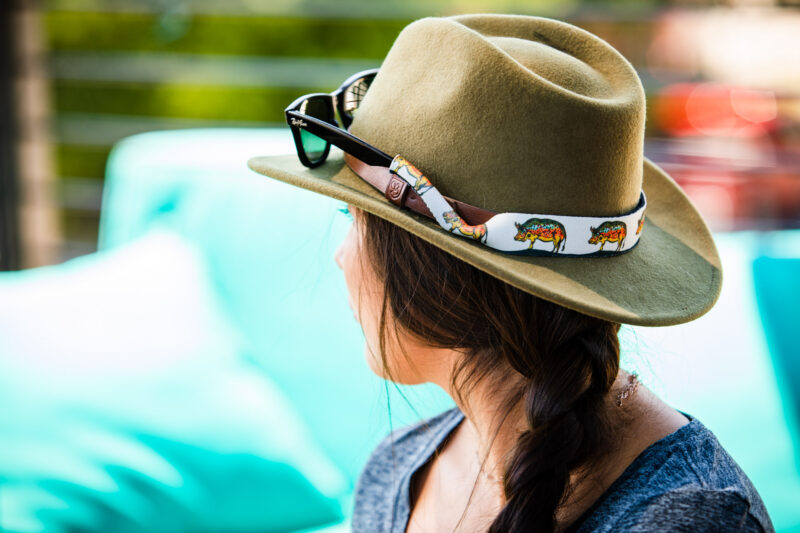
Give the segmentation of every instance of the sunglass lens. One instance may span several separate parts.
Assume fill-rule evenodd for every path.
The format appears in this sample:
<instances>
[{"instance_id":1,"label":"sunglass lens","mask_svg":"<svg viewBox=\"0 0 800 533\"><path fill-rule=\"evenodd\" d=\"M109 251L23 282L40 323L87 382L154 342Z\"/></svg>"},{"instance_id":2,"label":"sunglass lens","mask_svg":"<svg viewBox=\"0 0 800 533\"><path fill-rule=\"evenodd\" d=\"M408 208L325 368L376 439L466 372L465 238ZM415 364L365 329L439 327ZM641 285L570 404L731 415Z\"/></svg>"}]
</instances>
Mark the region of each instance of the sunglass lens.
<instances>
[{"instance_id":1,"label":"sunglass lens","mask_svg":"<svg viewBox=\"0 0 800 533\"><path fill-rule=\"evenodd\" d=\"M300 135L303 148L308 159L314 164L324 157L326 150L328 149L329 143L323 139L312 134L304 128L300 128ZM327 102L320 98L309 98L301 105L300 112L323 121L330 122L331 109Z\"/></svg>"},{"instance_id":2,"label":"sunglass lens","mask_svg":"<svg viewBox=\"0 0 800 533\"><path fill-rule=\"evenodd\" d=\"M300 133L303 149L307 157L312 163L316 163L323 157L328 145L328 142L312 134L305 129L300 128Z\"/></svg>"}]
</instances>

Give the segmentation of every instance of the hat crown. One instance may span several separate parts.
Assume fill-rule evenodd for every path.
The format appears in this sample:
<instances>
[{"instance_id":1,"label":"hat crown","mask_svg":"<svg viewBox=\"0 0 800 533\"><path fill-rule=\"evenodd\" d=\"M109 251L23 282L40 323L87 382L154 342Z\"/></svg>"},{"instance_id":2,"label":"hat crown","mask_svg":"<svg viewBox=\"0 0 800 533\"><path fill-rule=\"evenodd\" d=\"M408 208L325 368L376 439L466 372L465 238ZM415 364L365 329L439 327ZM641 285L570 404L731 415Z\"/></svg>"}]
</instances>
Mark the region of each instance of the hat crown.
<instances>
[{"instance_id":1,"label":"hat crown","mask_svg":"<svg viewBox=\"0 0 800 533\"><path fill-rule=\"evenodd\" d=\"M641 192L645 105L643 86L630 63L603 40L570 24L539 17L498 15L471 15L417 20L405 28L396 39L354 118L350 131L391 155L401 154L427 175L441 193L474 205L499 212L546 213L585 216L615 216L635 208Z\"/></svg>"}]
</instances>

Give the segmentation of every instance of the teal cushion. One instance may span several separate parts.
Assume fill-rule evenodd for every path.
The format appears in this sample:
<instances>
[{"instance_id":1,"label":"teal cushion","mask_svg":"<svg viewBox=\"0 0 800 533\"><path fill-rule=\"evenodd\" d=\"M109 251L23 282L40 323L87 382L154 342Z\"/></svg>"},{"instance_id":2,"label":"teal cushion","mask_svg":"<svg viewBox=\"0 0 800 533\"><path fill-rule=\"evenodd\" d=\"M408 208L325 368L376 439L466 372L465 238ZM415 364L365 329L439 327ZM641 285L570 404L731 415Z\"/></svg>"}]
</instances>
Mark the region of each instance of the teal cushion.
<instances>
[{"instance_id":1,"label":"teal cushion","mask_svg":"<svg viewBox=\"0 0 800 533\"><path fill-rule=\"evenodd\" d=\"M0 404L6 407L0 411L0 530L7 531L286 531L337 522L343 517L341 498L350 490L348 480L315 443L308 428L274 382L249 358L240 334L221 313L203 261L196 249L172 231L153 226L146 234L124 245L57 266L0 275Z\"/></svg>"},{"instance_id":2,"label":"teal cushion","mask_svg":"<svg viewBox=\"0 0 800 533\"><path fill-rule=\"evenodd\" d=\"M792 432L794 438L796 463L800 472L800 345L797 341L797 325L800 318L800 251L793 257L775 257L768 255L762 255L755 260L753 266L756 293L762 320L783 400L783 405L787 415L788 426ZM800 242L800 232L796 233Z\"/></svg>"}]
</instances>

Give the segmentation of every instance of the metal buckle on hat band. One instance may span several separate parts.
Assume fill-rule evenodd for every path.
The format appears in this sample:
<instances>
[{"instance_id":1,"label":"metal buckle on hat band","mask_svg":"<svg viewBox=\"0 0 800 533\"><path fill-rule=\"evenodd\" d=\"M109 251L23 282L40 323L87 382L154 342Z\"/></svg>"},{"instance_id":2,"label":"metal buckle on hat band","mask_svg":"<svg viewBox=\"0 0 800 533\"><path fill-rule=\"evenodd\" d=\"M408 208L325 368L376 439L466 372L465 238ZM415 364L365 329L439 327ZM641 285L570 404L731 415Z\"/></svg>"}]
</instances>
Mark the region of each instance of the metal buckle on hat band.
<instances>
[{"instance_id":1,"label":"metal buckle on hat band","mask_svg":"<svg viewBox=\"0 0 800 533\"><path fill-rule=\"evenodd\" d=\"M388 169L366 165L350 155L345 153L346 163L356 174L382 192L394 204L408 208L435 220L444 231L477 241L495 250L514 254L573 256L611 256L627 252L636 246L643 230L646 199L643 190L637 207L629 213L614 217L589 217L543 214L509 213L495 213L443 196L423 173L400 155L393 159ZM399 177L407 188L397 182Z\"/></svg>"}]
</instances>

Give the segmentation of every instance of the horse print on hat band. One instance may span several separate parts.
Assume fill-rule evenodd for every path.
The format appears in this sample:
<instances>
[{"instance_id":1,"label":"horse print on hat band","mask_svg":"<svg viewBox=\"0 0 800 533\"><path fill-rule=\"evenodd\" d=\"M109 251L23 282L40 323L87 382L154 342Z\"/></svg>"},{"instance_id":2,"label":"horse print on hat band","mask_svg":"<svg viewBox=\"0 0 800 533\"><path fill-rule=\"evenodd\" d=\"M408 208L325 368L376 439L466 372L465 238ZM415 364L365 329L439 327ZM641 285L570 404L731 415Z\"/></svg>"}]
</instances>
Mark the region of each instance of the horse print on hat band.
<instances>
[{"instance_id":1,"label":"horse print on hat band","mask_svg":"<svg viewBox=\"0 0 800 533\"><path fill-rule=\"evenodd\" d=\"M616 255L629 251L638 243L643 228L646 199L642 191L639 203L633 211L617 217L589 217L557 215L513 213L498 213L482 224L470 225L460 216L424 174L398 154L391 162L389 171L404 181L420 196L438 224L448 232L480 242L489 247L502 252L538 255L581 256Z\"/></svg>"}]
</instances>

